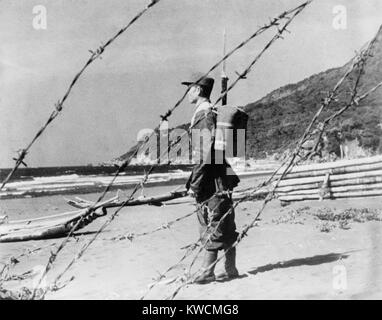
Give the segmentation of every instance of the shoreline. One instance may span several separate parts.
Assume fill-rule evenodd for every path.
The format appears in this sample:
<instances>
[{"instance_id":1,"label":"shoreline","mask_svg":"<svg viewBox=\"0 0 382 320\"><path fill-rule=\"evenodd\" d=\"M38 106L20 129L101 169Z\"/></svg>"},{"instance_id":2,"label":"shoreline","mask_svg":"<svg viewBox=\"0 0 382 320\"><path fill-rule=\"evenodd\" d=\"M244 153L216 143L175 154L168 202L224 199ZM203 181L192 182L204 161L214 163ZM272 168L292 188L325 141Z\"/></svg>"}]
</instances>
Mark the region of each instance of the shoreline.
<instances>
[{"instance_id":1,"label":"shoreline","mask_svg":"<svg viewBox=\"0 0 382 320\"><path fill-rule=\"evenodd\" d=\"M112 176L89 176L67 175L69 176L53 177L41 178L37 178L33 181L19 182L11 182L6 185L3 191L0 191L0 199L7 199L30 198L57 195L63 195L86 194L98 192L102 192L112 178ZM191 171L181 171L183 172L159 173L151 174L149 180L145 184L145 188L149 187L166 186L174 186L186 182ZM133 176L121 176L117 178L115 183L111 186L110 190L130 190L134 188L136 184L142 180L143 175L135 175ZM271 170L257 171L242 171L237 173L240 178L244 179L256 177L265 177L270 175L273 171Z\"/></svg>"}]
</instances>

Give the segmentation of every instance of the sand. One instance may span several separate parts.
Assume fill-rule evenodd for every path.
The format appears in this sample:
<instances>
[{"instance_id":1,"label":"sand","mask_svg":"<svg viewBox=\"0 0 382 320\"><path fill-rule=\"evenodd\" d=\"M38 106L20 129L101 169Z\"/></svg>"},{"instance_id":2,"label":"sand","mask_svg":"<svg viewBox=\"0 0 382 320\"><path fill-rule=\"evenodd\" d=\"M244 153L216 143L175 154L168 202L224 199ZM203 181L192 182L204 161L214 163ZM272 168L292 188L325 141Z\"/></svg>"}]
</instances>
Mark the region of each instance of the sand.
<instances>
[{"instance_id":1,"label":"sand","mask_svg":"<svg viewBox=\"0 0 382 320\"><path fill-rule=\"evenodd\" d=\"M189 285L180 291L175 299L382 299L382 221L351 222L348 229L341 229L338 224L332 223L335 227L329 232L321 231L323 222L312 215L319 210L328 209L341 211L350 208L360 208L381 209L381 198L374 198L296 202L284 207L278 200L274 200L268 205L256 227L251 229L237 249L237 266L241 274L240 278L224 282L215 282L203 285ZM148 285L161 273L180 259L186 251L181 248L196 241L198 236L197 221L194 215L175 224L170 228L130 240L112 240L113 237L152 230L195 209L192 201L176 204L170 204L162 207L146 206L124 208L119 215L88 249L85 254L68 272L63 280L74 276L74 280L61 289L47 294L46 299L138 299L147 292ZM33 282L41 269L46 263L53 245L60 243L61 239L9 243L0 243L0 261L4 262L12 256L16 256L31 248L46 247L30 256L20 258L20 262L10 271L17 276L32 269L37 275L25 281L6 281L5 287L14 289ZM37 198L2 200L0 209L6 212L11 219L42 216L71 210L61 195ZM77 241L72 240L59 256L47 278L48 285L109 216L100 218L78 233ZM262 203L258 202L243 202L235 212L238 231L251 221ZM178 283L157 285L145 298L151 299L163 299L169 296ZM168 274L169 278L183 274L189 263L190 258ZM174 186L147 188L145 194L157 194L172 190ZM252 178L243 180L242 186L252 185L257 182ZM303 209L301 214L292 219L290 213ZM81 196L88 199L96 199L97 193ZM221 261L217 266L218 273L223 267ZM201 262L200 257L197 261L196 270Z\"/></svg>"}]
</instances>

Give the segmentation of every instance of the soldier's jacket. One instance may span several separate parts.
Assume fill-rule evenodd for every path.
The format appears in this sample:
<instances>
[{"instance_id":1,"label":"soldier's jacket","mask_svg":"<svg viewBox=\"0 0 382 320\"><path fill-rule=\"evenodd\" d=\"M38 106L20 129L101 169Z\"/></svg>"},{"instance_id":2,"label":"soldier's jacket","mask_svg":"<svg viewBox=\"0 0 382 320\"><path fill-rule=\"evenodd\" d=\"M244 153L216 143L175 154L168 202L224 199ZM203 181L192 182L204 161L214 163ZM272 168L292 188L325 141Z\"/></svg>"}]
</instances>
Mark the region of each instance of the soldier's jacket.
<instances>
[{"instance_id":1,"label":"soldier's jacket","mask_svg":"<svg viewBox=\"0 0 382 320\"><path fill-rule=\"evenodd\" d=\"M195 193L196 202L202 202L211 197L217 191L231 190L238 185L240 180L226 160L222 151L215 151L214 144L214 140L216 129L216 115L211 108L211 105L207 102L202 102L209 105L203 105L200 111L197 111L192 120L192 151L193 159L198 162L194 167L191 175L185 187L190 189ZM203 143L197 143L201 135Z\"/></svg>"}]
</instances>

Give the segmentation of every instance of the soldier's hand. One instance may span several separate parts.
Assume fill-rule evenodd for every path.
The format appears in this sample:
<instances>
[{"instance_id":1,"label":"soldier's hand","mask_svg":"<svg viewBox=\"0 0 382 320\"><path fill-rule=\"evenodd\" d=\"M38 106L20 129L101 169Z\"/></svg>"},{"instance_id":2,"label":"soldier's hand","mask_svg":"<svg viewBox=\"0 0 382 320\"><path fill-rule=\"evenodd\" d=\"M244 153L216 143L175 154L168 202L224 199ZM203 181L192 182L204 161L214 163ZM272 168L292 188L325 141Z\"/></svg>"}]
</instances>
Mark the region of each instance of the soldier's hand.
<instances>
[{"instance_id":1,"label":"soldier's hand","mask_svg":"<svg viewBox=\"0 0 382 320\"><path fill-rule=\"evenodd\" d=\"M195 194L190 188L187 192L188 195L192 197L195 197Z\"/></svg>"}]
</instances>

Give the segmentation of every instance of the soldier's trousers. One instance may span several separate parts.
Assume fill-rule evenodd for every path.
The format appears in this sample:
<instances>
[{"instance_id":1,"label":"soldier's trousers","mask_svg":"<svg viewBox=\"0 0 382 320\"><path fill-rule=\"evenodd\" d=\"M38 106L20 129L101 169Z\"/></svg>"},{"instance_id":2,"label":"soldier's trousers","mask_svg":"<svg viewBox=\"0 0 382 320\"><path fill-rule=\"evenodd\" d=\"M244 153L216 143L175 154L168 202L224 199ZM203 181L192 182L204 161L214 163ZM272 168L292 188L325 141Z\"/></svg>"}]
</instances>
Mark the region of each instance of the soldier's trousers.
<instances>
[{"instance_id":1,"label":"soldier's trousers","mask_svg":"<svg viewBox=\"0 0 382 320\"><path fill-rule=\"evenodd\" d=\"M232 199L227 195L216 195L203 204L198 204L198 208L197 215L199 223L199 229L201 240L207 250L221 250L235 242L239 233L236 232L235 217L235 213L232 207ZM224 214L230 211L227 215Z\"/></svg>"}]
</instances>

